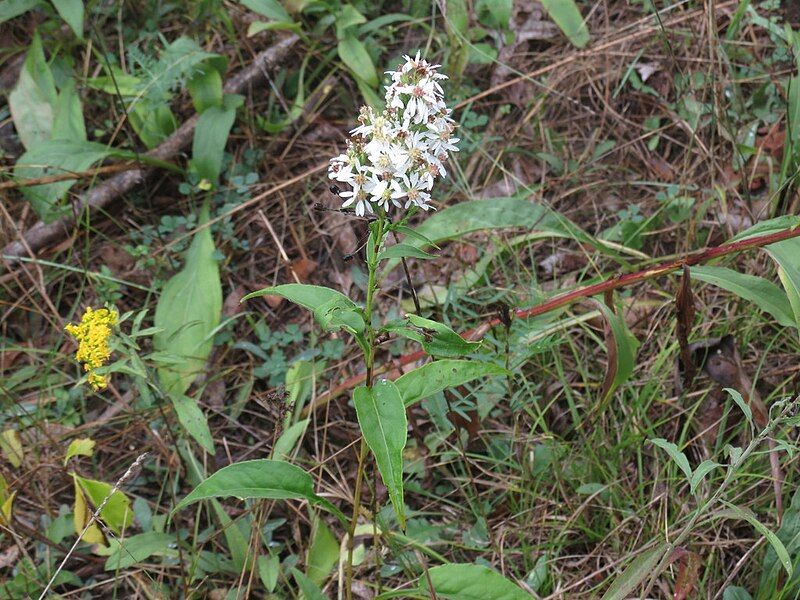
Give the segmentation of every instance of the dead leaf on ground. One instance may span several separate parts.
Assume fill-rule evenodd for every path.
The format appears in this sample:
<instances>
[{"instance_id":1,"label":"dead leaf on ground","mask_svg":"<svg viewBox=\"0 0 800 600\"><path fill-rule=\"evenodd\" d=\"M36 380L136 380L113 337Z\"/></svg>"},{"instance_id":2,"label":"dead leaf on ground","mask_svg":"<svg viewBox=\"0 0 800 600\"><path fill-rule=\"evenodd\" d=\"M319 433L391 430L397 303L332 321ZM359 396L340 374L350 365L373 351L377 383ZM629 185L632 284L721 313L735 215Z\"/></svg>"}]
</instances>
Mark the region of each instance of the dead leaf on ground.
<instances>
[{"instance_id":1,"label":"dead leaf on ground","mask_svg":"<svg viewBox=\"0 0 800 600\"><path fill-rule=\"evenodd\" d=\"M229 318L237 314L243 310L243 306L241 302L242 298L247 294L246 288L242 285L238 285L227 295L223 303L222 312L223 318Z\"/></svg>"},{"instance_id":2,"label":"dead leaf on ground","mask_svg":"<svg viewBox=\"0 0 800 600\"><path fill-rule=\"evenodd\" d=\"M301 283L307 283L311 275L316 269L318 265L315 261L307 258L300 258L291 262L291 271L297 276Z\"/></svg>"}]
</instances>

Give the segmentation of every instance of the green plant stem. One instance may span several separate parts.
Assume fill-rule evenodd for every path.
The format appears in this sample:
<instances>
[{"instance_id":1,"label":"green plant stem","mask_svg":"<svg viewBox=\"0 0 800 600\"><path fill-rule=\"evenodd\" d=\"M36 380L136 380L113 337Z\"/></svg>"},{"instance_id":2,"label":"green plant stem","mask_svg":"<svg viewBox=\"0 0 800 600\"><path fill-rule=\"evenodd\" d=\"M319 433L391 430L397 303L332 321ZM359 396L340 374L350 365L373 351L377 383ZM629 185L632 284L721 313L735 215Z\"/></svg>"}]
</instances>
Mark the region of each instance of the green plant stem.
<instances>
[{"instance_id":1,"label":"green plant stem","mask_svg":"<svg viewBox=\"0 0 800 600\"><path fill-rule=\"evenodd\" d=\"M377 279L378 257L385 235L389 232L384 230L385 220L384 215L380 214L375 224L372 234L372 245L368 245L367 257L368 279L364 316L366 331L367 347L365 348L366 386L372 387L374 365L376 332L372 325L372 314L374 301L378 286ZM365 440L362 435L360 443L357 476L355 484L353 510L348 533L345 591L347 600L352 600L352 561L354 546L354 537L360 511L361 495L363 483L363 472L368 449Z\"/></svg>"},{"instance_id":2,"label":"green plant stem","mask_svg":"<svg viewBox=\"0 0 800 600\"><path fill-rule=\"evenodd\" d=\"M699 507L695 511L688 522L673 541L669 545L664 555L652 573L642 597L648 597L651 590L655 584L658 576L669 565L673 549L682 545L691 533L697 523L710 509L715 504L719 501L724 491L734 478L738 469L748 458L797 405L799 398L785 404L782 408L780 415L769 422L763 430L751 441L738 458L729 464L725 477L716 491Z\"/></svg>"}]
</instances>

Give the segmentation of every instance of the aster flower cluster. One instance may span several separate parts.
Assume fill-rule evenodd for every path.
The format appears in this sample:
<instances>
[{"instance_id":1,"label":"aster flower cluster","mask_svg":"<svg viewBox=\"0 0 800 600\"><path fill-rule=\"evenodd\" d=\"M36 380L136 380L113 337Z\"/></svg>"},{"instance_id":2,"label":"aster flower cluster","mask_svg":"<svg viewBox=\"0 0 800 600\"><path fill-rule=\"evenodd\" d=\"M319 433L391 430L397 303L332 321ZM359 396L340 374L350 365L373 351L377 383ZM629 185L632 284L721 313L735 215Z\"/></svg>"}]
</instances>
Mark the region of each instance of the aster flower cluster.
<instances>
[{"instance_id":1,"label":"aster flower cluster","mask_svg":"<svg viewBox=\"0 0 800 600\"><path fill-rule=\"evenodd\" d=\"M361 107L358 127L352 129L346 152L332 159L329 168L329 177L338 182L349 185L351 189L341 192L344 208L353 207L357 215L362 216L378 207L388 212L393 207L407 209L417 207L427 211L432 208L430 192L436 179L446 176L445 164L450 152L457 151L458 138L453 137L456 126L444 101L440 81L448 77L438 72L439 65L430 64L417 53L416 57L404 56L405 62L395 71L388 71L392 81L386 88L386 109L380 113L369 107Z\"/></svg>"},{"instance_id":2,"label":"aster flower cluster","mask_svg":"<svg viewBox=\"0 0 800 600\"><path fill-rule=\"evenodd\" d=\"M80 343L75 358L84 364L84 368L88 375L88 382L96 390L104 389L107 385L107 378L95 371L107 362L111 353L108 343L113 327L118 323L118 315L116 311L103 308L95 310L88 306L79 324L68 324L64 329Z\"/></svg>"}]
</instances>

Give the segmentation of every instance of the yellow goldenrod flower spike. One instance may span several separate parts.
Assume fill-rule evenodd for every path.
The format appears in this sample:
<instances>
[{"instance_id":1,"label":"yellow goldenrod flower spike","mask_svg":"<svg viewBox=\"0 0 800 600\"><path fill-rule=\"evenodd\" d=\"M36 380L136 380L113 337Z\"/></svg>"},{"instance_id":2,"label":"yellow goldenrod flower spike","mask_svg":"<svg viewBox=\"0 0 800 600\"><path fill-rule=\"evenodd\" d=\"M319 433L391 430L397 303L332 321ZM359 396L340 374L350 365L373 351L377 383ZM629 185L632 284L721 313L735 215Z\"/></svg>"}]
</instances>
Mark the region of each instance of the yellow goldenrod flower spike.
<instances>
[{"instance_id":1,"label":"yellow goldenrod flower spike","mask_svg":"<svg viewBox=\"0 0 800 600\"><path fill-rule=\"evenodd\" d=\"M118 323L118 315L116 311L103 308L95 310L88 306L79 324L68 324L64 330L80 343L75 358L84 364L84 368L88 373L88 383L96 390L104 389L107 384L107 377L95 373L95 370L104 365L109 358L111 353L108 343L113 327Z\"/></svg>"}]
</instances>

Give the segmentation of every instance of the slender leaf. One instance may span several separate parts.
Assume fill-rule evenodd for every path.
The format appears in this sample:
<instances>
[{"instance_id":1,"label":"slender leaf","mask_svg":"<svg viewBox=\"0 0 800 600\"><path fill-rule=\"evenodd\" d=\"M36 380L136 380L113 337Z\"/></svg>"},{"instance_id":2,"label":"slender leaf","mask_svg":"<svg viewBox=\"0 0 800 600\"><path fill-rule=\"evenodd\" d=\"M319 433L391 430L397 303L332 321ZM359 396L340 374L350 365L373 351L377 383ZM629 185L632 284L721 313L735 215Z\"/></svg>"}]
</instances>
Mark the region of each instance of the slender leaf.
<instances>
[{"instance_id":1,"label":"slender leaf","mask_svg":"<svg viewBox=\"0 0 800 600\"><path fill-rule=\"evenodd\" d=\"M608 356L608 364L603 386L602 399L606 400L624 383L630 378L634 369L638 342L629 329L623 318L615 314L605 303L597 301L596 304L603 314L609 327L606 340Z\"/></svg>"},{"instance_id":2,"label":"slender leaf","mask_svg":"<svg viewBox=\"0 0 800 600\"><path fill-rule=\"evenodd\" d=\"M406 407L448 388L462 385L478 378L490 376L509 376L508 371L494 364L467 360L458 360L446 359L428 363L399 377L395 382Z\"/></svg>"},{"instance_id":3,"label":"slender leaf","mask_svg":"<svg viewBox=\"0 0 800 600\"><path fill-rule=\"evenodd\" d=\"M680 468L684 473L688 481L692 480L693 473L688 460L685 454L679 450L675 444L662 438L657 438L649 440L655 445L665 450L672 459Z\"/></svg>"},{"instance_id":4,"label":"slender leaf","mask_svg":"<svg viewBox=\"0 0 800 600\"><path fill-rule=\"evenodd\" d=\"M340 58L356 77L363 81L368 85L373 88L377 87L379 82L377 73L372 60L362 42L355 37L352 33L347 33L338 43L337 49Z\"/></svg>"},{"instance_id":5,"label":"slender leaf","mask_svg":"<svg viewBox=\"0 0 800 600\"><path fill-rule=\"evenodd\" d=\"M241 0L241 3L251 10L265 17L278 21L291 21L291 18L278 0Z\"/></svg>"},{"instance_id":6,"label":"slender leaf","mask_svg":"<svg viewBox=\"0 0 800 600\"><path fill-rule=\"evenodd\" d=\"M241 96L226 96L223 106L210 106L203 111L198 120L193 139L191 168L200 178L216 184L221 171L225 148L229 134L235 120L236 108L241 102Z\"/></svg>"},{"instance_id":7,"label":"slender leaf","mask_svg":"<svg viewBox=\"0 0 800 600\"><path fill-rule=\"evenodd\" d=\"M83 39L84 13L84 5L83 0L51 0L58 13L70 27L79 39Z\"/></svg>"},{"instance_id":8,"label":"slender leaf","mask_svg":"<svg viewBox=\"0 0 800 600\"><path fill-rule=\"evenodd\" d=\"M415 246L407 244L400 243L388 247L379 254L378 259L380 261L388 259L410 258L425 259L431 259L436 258L436 256L428 253Z\"/></svg>"},{"instance_id":9,"label":"slender leaf","mask_svg":"<svg viewBox=\"0 0 800 600\"><path fill-rule=\"evenodd\" d=\"M784 326L797 326L791 306L785 293L776 285L770 281L761 277L740 273L729 268L710 266L697 266L690 269L693 278L722 288L756 304L760 309L774 317L778 323Z\"/></svg>"},{"instance_id":10,"label":"slender leaf","mask_svg":"<svg viewBox=\"0 0 800 600\"><path fill-rule=\"evenodd\" d=\"M175 534L156 532L147 532L111 542L112 553L108 556L104 568L107 571L126 569L153 556L163 556L178 557L178 551L171 547L176 544Z\"/></svg>"},{"instance_id":11,"label":"slender leaf","mask_svg":"<svg viewBox=\"0 0 800 600\"><path fill-rule=\"evenodd\" d=\"M81 102L76 90L74 79L70 78L61 89L54 110L54 118L51 138L74 141L85 141L87 137Z\"/></svg>"},{"instance_id":12,"label":"slender leaf","mask_svg":"<svg viewBox=\"0 0 800 600\"><path fill-rule=\"evenodd\" d=\"M541 0L542 6L556 24L570 41L578 48L582 48L589 42L590 38L589 32L584 20L574 0Z\"/></svg>"},{"instance_id":13,"label":"slender leaf","mask_svg":"<svg viewBox=\"0 0 800 600\"><path fill-rule=\"evenodd\" d=\"M785 290L794 315L795 324L800 330L800 264L798 260L800 253L800 239L792 238L764 247L778 265L778 273Z\"/></svg>"},{"instance_id":14,"label":"slender leaf","mask_svg":"<svg viewBox=\"0 0 800 600\"><path fill-rule=\"evenodd\" d=\"M320 586L324 584L339 559L340 546L337 539L322 519L316 514L312 526L311 543L306 560L306 574L311 581Z\"/></svg>"},{"instance_id":15,"label":"slender leaf","mask_svg":"<svg viewBox=\"0 0 800 600\"><path fill-rule=\"evenodd\" d=\"M707 474L715 468L722 466L718 463L710 460L705 460L697 466L692 475L690 481L690 490L693 494L696 492L697 488L704 479Z\"/></svg>"},{"instance_id":16,"label":"slender leaf","mask_svg":"<svg viewBox=\"0 0 800 600\"><path fill-rule=\"evenodd\" d=\"M751 427L755 427L755 422L754 424L752 409L744 399L741 393L734 389L730 388L723 388L737 405L745 416Z\"/></svg>"},{"instance_id":17,"label":"slender leaf","mask_svg":"<svg viewBox=\"0 0 800 600\"><path fill-rule=\"evenodd\" d=\"M405 529L405 521L403 495L403 452L407 438L407 421L404 403L399 390L393 382L386 380L379 380L371 389L363 386L354 389L353 400L356 410L359 424L364 438L375 457L379 472L386 487L402 528Z\"/></svg>"},{"instance_id":18,"label":"slender leaf","mask_svg":"<svg viewBox=\"0 0 800 600\"><path fill-rule=\"evenodd\" d=\"M663 557L670 549L670 545L666 542L661 542L654 548L645 552L631 562L622 573L615 580L603 596L601 600L624 600L647 578L657 574L654 570Z\"/></svg>"},{"instance_id":19,"label":"slender leaf","mask_svg":"<svg viewBox=\"0 0 800 600\"><path fill-rule=\"evenodd\" d=\"M298 467L287 462L267 459L240 462L224 467L200 483L173 509L173 513L197 501L223 497L235 497L241 499L305 499L316 505L321 505L343 519L341 512L328 502L314 493L312 478L307 472Z\"/></svg>"},{"instance_id":20,"label":"slender leaf","mask_svg":"<svg viewBox=\"0 0 800 600\"><path fill-rule=\"evenodd\" d=\"M40 4L42 0L2 0L0 3L0 24L25 13Z\"/></svg>"},{"instance_id":21,"label":"slender leaf","mask_svg":"<svg viewBox=\"0 0 800 600\"><path fill-rule=\"evenodd\" d=\"M767 539L775 553L779 562L783 567L790 578L793 572L792 561L782 541L771 531L758 520L756 516L750 509L736 506L721 500L728 508L713 515L713 518L733 518L747 521L760 533Z\"/></svg>"},{"instance_id":22,"label":"slender leaf","mask_svg":"<svg viewBox=\"0 0 800 600\"><path fill-rule=\"evenodd\" d=\"M735 586L728 586L725 590L723 594L722 600L752 600L752 597L749 592L745 589L741 587Z\"/></svg>"},{"instance_id":23,"label":"slender leaf","mask_svg":"<svg viewBox=\"0 0 800 600\"><path fill-rule=\"evenodd\" d=\"M283 431L275 444L272 453L271 458L278 460L289 460L295 447L305 432L309 423L309 419L304 419L290 426Z\"/></svg>"},{"instance_id":24,"label":"slender leaf","mask_svg":"<svg viewBox=\"0 0 800 600\"><path fill-rule=\"evenodd\" d=\"M214 445L213 438L208 425L206 417L200 408L196 400L183 394L172 393L170 396L178 420L185 429L207 452L214 453Z\"/></svg>"},{"instance_id":25,"label":"slender leaf","mask_svg":"<svg viewBox=\"0 0 800 600\"><path fill-rule=\"evenodd\" d=\"M485 600L490 598L494 600L530 600L530 595L514 583L510 581L497 572L483 565L469 564L446 564L429 569L428 575L420 578L422 592L428 592L431 584L438 597L456 600Z\"/></svg>"},{"instance_id":26,"label":"slender leaf","mask_svg":"<svg viewBox=\"0 0 800 600\"><path fill-rule=\"evenodd\" d=\"M305 600L327 600L319 588L319 586L296 568L291 568L290 570L301 591L302 595Z\"/></svg>"},{"instance_id":27,"label":"slender leaf","mask_svg":"<svg viewBox=\"0 0 800 600\"><path fill-rule=\"evenodd\" d=\"M782 518L780 527L776 533L777 537L784 545L789 555L796 561L800 550L800 490L796 490L790 504ZM761 600L768 600L770 591L776 589L781 566L778 556L774 548L771 546L766 549L761 568L761 576L758 587L759 592L756 596ZM795 567L792 577L786 582L783 590L787 598L792 596L790 592L796 593L800 585L800 568Z\"/></svg>"}]
</instances>

